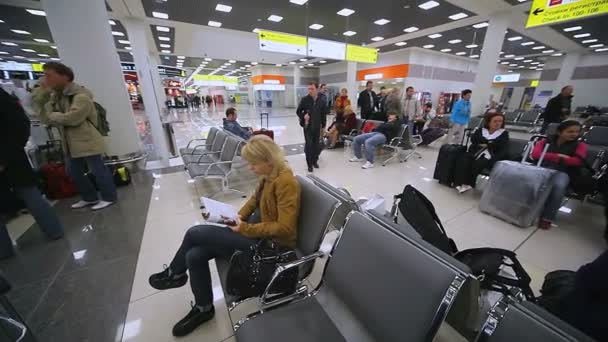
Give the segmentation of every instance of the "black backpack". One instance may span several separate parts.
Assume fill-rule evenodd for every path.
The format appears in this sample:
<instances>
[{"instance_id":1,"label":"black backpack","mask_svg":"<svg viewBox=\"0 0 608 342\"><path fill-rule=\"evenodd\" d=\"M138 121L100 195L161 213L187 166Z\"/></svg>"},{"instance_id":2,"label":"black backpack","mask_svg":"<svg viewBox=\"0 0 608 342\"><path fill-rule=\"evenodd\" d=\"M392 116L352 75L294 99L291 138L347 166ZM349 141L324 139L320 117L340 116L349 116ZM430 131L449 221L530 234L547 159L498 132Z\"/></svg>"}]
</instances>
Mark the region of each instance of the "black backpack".
<instances>
[{"instance_id":1,"label":"black backpack","mask_svg":"<svg viewBox=\"0 0 608 342\"><path fill-rule=\"evenodd\" d=\"M515 253L509 250L494 248L477 248L459 251L455 243L447 234L430 200L414 187L408 184L401 194L395 195L391 214L395 222L399 224L397 210L405 219L420 235L422 239L470 267L472 274L478 278L481 287L487 290L500 292L506 295L512 295L511 287L519 288L528 300L536 300L530 286L531 278L518 260ZM506 268L510 268L515 278L507 277L500 273Z\"/></svg>"}]
</instances>

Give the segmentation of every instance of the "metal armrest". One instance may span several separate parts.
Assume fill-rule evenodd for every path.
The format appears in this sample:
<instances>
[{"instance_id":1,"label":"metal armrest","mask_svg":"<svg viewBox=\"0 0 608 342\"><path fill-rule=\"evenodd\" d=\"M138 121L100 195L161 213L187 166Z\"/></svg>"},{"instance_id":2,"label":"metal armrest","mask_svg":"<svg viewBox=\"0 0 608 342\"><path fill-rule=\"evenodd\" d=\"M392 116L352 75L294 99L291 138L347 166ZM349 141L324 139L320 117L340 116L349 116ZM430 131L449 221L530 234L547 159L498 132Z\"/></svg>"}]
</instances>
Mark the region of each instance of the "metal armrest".
<instances>
[{"instance_id":1,"label":"metal armrest","mask_svg":"<svg viewBox=\"0 0 608 342\"><path fill-rule=\"evenodd\" d=\"M218 162L215 162L207 165L207 170L205 172L205 177L209 176L208 175L209 170L214 166L225 164L230 164L234 162L232 161L222 161ZM206 164L200 164L202 165L206 165Z\"/></svg>"},{"instance_id":2,"label":"metal armrest","mask_svg":"<svg viewBox=\"0 0 608 342\"><path fill-rule=\"evenodd\" d=\"M197 150L201 147L208 147L213 145L211 144L201 144L196 146L195 146L193 150L193 151L189 154L194 155ZM205 139L200 139L203 140L207 140ZM189 147L189 144L188 145Z\"/></svg>"},{"instance_id":3,"label":"metal armrest","mask_svg":"<svg viewBox=\"0 0 608 342\"><path fill-rule=\"evenodd\" d=\"M221 151L209 151L211 152L206 152L202 154L200 154L198 160L194 163L201 164L206 164L205 162L201 163L201 159L206 156L216 154L220 155Z\"/></svg>"},{"instance_id":4,"label":"metal armrest","mask_svg":"<svg viewBox=\"0 0 608 342\"><path fill-rule=\"evenodd\" d=\"M275 299L269 301L270 291L276 280L282 273L286 271L316 260L325 256L323 252L319 251L317 252L303 257L298 260L288 263L278 265L271 279L264 292L260 298L261 303L267 305L277 300Z\"/></svg>"},{"instance_id":5,"label":"metal armrest","mask_svg":"<svg viewBox=\"0 0 608 342\"><path fill-rule=\"evenodd\" d=\"M418 140L417 142L413 142L414 145L419 145L423 140L421 135L412 135L412 140Z\"/></svg>"},{"instance_id":6,"label":"metal armrest","mask_svg":"<svg viewBox=\"0 0 608 342\"><path fill-rule=\"evenodd\" d=\"M194 139L190 140L186 147L186 148L190 148L190 144L196 141L205 141L208 139L202 138L196 138L198 139Z\"/></svg>"},{"instance_id":7,"label":"metal armrest","mask_svg":"<svg viewBox=\"0 0 608 342\"><path fill-rule=\"evenodd\" d=\"M388 145L391 146L397 146L401 143L403 142L403 138L399 137L395 137L393 138L392 138ZM395 145L394 142L397 142Z\"/></svg>"},{"instance_id":8,"label":"metal armrest","mask_svg":"<svg viewBox=\"0 0 608 342\"><path fill-rule=\"evenodd\" d=\"M350 136L355 136L359 134L360 132L360 130L358 129L353 129L347 134Z\"/></svg>"}]
</instances>

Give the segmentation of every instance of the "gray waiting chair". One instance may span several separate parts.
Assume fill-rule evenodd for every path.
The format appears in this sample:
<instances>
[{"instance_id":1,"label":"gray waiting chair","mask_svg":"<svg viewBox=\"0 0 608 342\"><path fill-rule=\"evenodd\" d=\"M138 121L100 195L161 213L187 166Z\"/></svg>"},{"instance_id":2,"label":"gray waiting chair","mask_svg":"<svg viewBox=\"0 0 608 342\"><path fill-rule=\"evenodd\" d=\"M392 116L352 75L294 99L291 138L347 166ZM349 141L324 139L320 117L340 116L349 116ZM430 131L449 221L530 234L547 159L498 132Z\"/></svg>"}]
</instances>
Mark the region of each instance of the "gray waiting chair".
<instances>
[{"instance_id":1,"label":"gray waiting chair","mask_svg":"<svg viewBox=\"0 0 608 342\"><path fill-rule=\"evenodd\" d=\"M412 135L410 138L410 130L408 129L408 125L402 124L399 130L398 135L382 146L382 148L390 150L391 154L387 159L383 161L382 166L387 166L385 165L396 158L401 163L407 161L413 154L419 158L422 158L421 154L415 151L417 147L422 141L422 137L419 135Z\"/></svg>"},{"instance_id":2,"label":"gray waiting chair","mask_svg":"<svg viewBox=\"0 0 608 342\"><path fill-rule=\"evenodd\" d=\"M331 223L332 227L339 230L343 227L346 218L351 211L360 211L359 205L346 189L335 187L315 175L308 175L307 178L309 179L322 190L330 194L340 202L339 206L336 211Z\"/></svg>"},{"instance_id":3,"label":"gray waiting chair","mask_svg":"<svg viewBox=\"0 0 608 342\"><path fill-rule=\"evenodd\" d=\"M233 170L233 165L240 142L232 137L227 137L221 150L218 157L211 156L212 160L205 162L198 163L198 162L187 164L187 171L192 179L202 178L205 179L220 179L222 183L222 187L220 192L234 192L244 197L246 195L242 191L229 187L229 178Z\"/></svg>"},{"instance_id":4,"label":"gray waiting chair","mask_svg":"<svg viewBox=\"0 0 608 342\"><path fill-rule=\"evenodd\" d=\"M475 341L476 342L511 342L515 341L522 342L592 342L595 341L543 309L530 302L517 303L509 299L502 298L491 310Z\"/></svg>"},{"instance_id":5,"label":"gray waiting chair","mask_svg":"<svg viewBox=\"0 0 608 342\"><path fill-rule=\"evenodd\" d=\"M353 212L349 216L325 269L322 283L314 293L302 300L254 314L239 323L235 335L238 342L271 342L288 340L292 342L327 341L337 342L342 341L412 341L429 342L433 340L462 285L463 280L460 273L440 262L435 258L392 232L379 226L361 213ZM300 263L294 263L284 268L295 267Z\"/></svg>"},{"instance_id":6,"label":"gray waiting chair","mask_svg":"<svg viewBox=\"0 0 608 342\"><path fill-rule=\"evenodd\" d=\"M584 142L588 145L587 161L597 172L608 160L608 127L598 126L592 126L583 138Z\"/></svg>"},{"instance_id":7,"label":"gray waiting chair","mask_svg":"<svg viewBox=\"0 0 608 342\"><path fill-rule=\"evenodd\" d=\"M504 112L505 119L505 123L511 125L515 124L518 118L521 114L520 112L513 111L509 111L505 113Z\"/></svg>"},{"instance_id":8,"label":"gray waiting chair","mask_svg":"<svg viewBox=\"0 0 608 342\"><path fill-rule=\"evenodd\" d=\"M212 156L216 156L220 154L225 142L228 137L228 134L221 130L217 130L213 143L206 151L195 154L190 154L182 155L182 158L186 167L192 163L198 163L210 160L206 157Z\"/></svg>"},{"instance_id":9,"label":"gray waiting chair","mask_svg":"<svg viewBox=\"0 0 608 342\"><path fill-rule=\"evenodd\" d=\"M339 204L338 200L322 190L309 180L300 176L296 176L301 188L300 211L298 218L298 231L295 251L299 258L304 259L315 259L319 257L323 257L320 247L323 239L329 228ZM229 261L224 259L216 259L216 264L220 280L225 290L226 279L229 266ZM252 299L247 299L243 300L230 295L224 292L224 297L230 311L233 311L239 304ZM276 301L285 301L287 297L276 298L272 298L271 293L267 293L259 299L262 305L271 305ZM303 264L300 268L300 274L301 284L303 284L303 280L309 275L313 268L313 264ZM298 292L291 297L297 297L309 289L299 285Z\"/></svg>"},{"instance_id":10,"label":"gray waiting chair","mask_svg":"<svg viewBox=\"0 0 608 342\"><path fill-rule=\"evenodd\" d=\"M182 156L195 154L199 154L204 152L213 145L213 142L219 129L216 127L211 127L206 138L200 139L191 139L185 148L180 148L179 151Z\"/></svg>"},{"instance_id":11,"label":"gray waiting chair","mask_svg":"<svg viewBox=\"0 0 608 342\"><path fill-rule=\"evenodd\" d=\"M536 126L538 123L541 113L540 111L536 110L530 110L523 113L516 122L515 125L519 126L532 127Z\"/></svg>"}]
</instances>

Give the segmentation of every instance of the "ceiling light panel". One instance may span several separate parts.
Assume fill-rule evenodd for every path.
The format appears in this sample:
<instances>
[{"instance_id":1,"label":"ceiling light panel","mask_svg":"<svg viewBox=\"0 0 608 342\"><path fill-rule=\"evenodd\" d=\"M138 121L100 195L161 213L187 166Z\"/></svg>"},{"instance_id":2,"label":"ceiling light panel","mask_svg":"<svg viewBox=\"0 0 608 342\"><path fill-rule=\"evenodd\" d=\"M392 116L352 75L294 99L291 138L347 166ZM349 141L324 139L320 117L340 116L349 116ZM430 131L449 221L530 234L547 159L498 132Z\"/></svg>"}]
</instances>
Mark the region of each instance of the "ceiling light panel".
<instances>
[{"instance_id":1,"label":"ceiling light panel","mask_svg":"<svg viewBox=\"0 0 608 342\"><path fill-rule=\"evenodd\" d=\"M11 42L1 42L1 44L8 46L18 46L18 44Z\"/></svg>"},{"instance_id":2,"label":"ceiling light panel","mask_svg":"<svg viewBox=\"0 0 608 342\"><path fill-rule=\"evenodd\" d=\"M513 36L515 37L511 37L506 40L513 41L517 41L523 39L523 37L519 36Z\"/></svg>"},{"instance_id":3,"label":"ceiling light panel","mask_svg":"<svg viewBox=\"0 0 608 342\"><path fill-rule=\"evenodd\" d=\"M556 50L549 49L551 50L545 50L541 52L543 53L551 53L555 51Z\"/></svg>"},{"instance_id":4,"label":"ceiling light panel","mask_svg":"<svg viewBox=\"0 0 608 342\"><path fill-rule=\"evenodd\" d=\"M428 10L432 8L436 7L440 5L438 2L434 1L428 1L423 3L417 6L420 8L426 10Z\"/></svg>"},{"instance_id":5,"label":"ceiling light panel","mask_svg":"<svg viewBox=\"0 0 608 342\"><path fill-rule=\"evenodd\" d=\"M536 43L532 41L527 41L529 42L525 42L521 43L522 46L526 46L533 45Z\"/></svg>"},{"instance_id":6,"label":"ceiling light panel","mask_svg":"<svg viewBox=\"0 0 608 342\"><path fill-rule=\"evenodd\" d=\"M116 23L114 20L108 20L109 24L113 26L117 24Z\"/></svg>"},{"instance_id":7,"label":"ceiling light panel","mask_svg":"<svg viewBox=\"0 0 608 342\"><path fill-rule=\"evenodd\" d=\"M33 40L40 43L48 43L50 42L46 39L42 39L37 38L33 39Z\"/></svg>"},{"instance_id":8,"label":"ceiling light panel","mask_svg":"<svg viewBox=\"0 0 608 342\"><path fill-rule=\"evenodd\" d=\"M459 52L455 53L457 55L462 56L460 55L464 55L467 53L465 52Z\"/></svg>"},{"instance_id":9,"label":"ceiling light panel","mask_svg":"<svg viewBox=\"0 0 608 342\"><path fill-rule=\"evenodd\" d=\"M232 6L230 6L222 4L217 4L215 10L218 11L227 13L231 12L232 8Z\"/></svg>"},{"instance_id":10,"label":"ceiling light panel","mask_svg":"<svg viewBox=\"0 0 608 342\"><path fill-rule=\"evenodd\" d=\"M428 49L432 48L435 46L432 44L427 44L429 45L424 45L423 48Z\"/></svg>"},{"instance_id":11,"label":"ceiling light panel","mask_svg":"<svg viewBox=\"0 0 608 342\"><path fill-rule=\"evenodd\" d=\"M442 52L451 52L452 50L448 48L444 49L439 50Z\"/></svg>"},{"instance_id":12,"label":"ceiling light panel","mask_svg":"<svg viewBox=\"0 0 608 342\"><path fill-rule=\"evenodd\" d=\"M472 55L468 57L472 58L477 58L480 56L478 55Z\"/></svg>"},{"instance_id":13,"label":"ceiling light panel","mask_svg":"<svg viewBox=\"0 0 608 342\"><path fill-rule=\"evenodd\" d=\"M398 42L393 45L397 46L403 46L407 45L407 43L402 41L403 42Z\"/></svg>"},{"instance_id":14,"label":"ceiling light panel","mask_svg":"<svg viewBox=\"0 0 608 342\"><path fill-rule=\"evenodd\" d=\"M325 25L317 24L313 24L308 27L314 30L319 30L323 28L324 26Z\"/></svg>"},{"instance_id":15,"label":"ceiling light panel","mask_svg":"<svg viewBox=\"0 0 608 342\"><path fill-rule=\"evenodd\" d=\"M158 38L159 41L170 41L171 39L170 37L160 36Z\"/></svg>"},{"instance_id":16,"label":"ceiling light panel","mask_svg":"<svg viewBox=\"0 0 608 342\"><path fill-rule=\"evenodd\" d=\"M44 11L40 10L30 9L26 9L27 12L33 15L40 16L46 16L46 13Z\"/></svg>"},{"instance_id":17,"label":"ceiling light panel","mask_svg":"<svg viewBox=\"0 0 608 342\"><path fill-rule=\"evenodd\" d=\"M208 21L208 26L214 27L218 27L218 28L222 26L222 23L221 22L213 21Z\"/></svg>"},{"instance_id":18,"label":"ceiling light panel","mask_svg":"<svg viewBox=\"0 0 608 342\"><path fill-rule=\"evenodd\" d=\"M467 45L464 47L469 49L478 47L478 45L476 44L469 44L471 45Z\"/></svg>"},{"instance_id":19,"label":"ceiling light panel","mask_svg":"<svg viewBox=\"0 0 608 342\"><path fill-rule=\"evenodd\" d=\"M600 49L596 49L593 51L597 52L601 52L608 51L608 48L598 48Z\"/></svg>"},{"instance_id":20,"label":"ceiling light panel","mask_svg":"<svg viewBox=\"0 0 608 342\"><path fill-rule=\"evenodd\" d=\"M582 29L582 27L580 26L571 26L573 27L564 28L563 31L566 32L577 31Z\"/></svg>"},{"instance_id":21,"label":"ceiling light panel","mask_svg":"<svg viewBox=\"0 0 608 342\"><path fill-rule=\"evenodd\" d=\"M122 32L118 31L112 31L112 35L117 36L124 36L126 35Z\"/></svg>"},{"instance_id":22,"label":"ceiling light panel","mask_svg":"<svg viewBox=\"0 0 608 342\"><path fill-rule=\"evenodd\" d=\"M347 8L344 8L336 13L339 15L344 16L349 16L356 12L355 11L351 9Z\"/></svg>"},{"instance_id":23,"label":"ceiling light panel","mask_svg":"<svg viewBox=\"0 0 608 342\"><path fill-rule=\"evenodd\" d=\"M455 39L453 40L449 40L448 43L453 44L461 43L463 41L459 39Z\"/></svg>"},{"instance_id":24,"label":"ceiling light panel","mask_svg":"<svg viewBox=\"0 0 608 342\"><path fill-rule=\"evenodd\" d=\"M380 36L377 36L370 39L373 41L380 41L384 40L384 38Z\"/></svg>"},{"instance_id":25,"label":"ceiling light panel","mask_svg":"<svg viewBox=\"0 0 608 342\"><path fill-rule=\"evenodd\" d=\"M603 44L593 44L595 45L590 45L589 48L597 48L602 47L605 45Z\"/></svg>"},{"instance_id":26,"label":"ceiling light panel","mask_svg":"<svg viewBox=\"0 0 608 342\"><path fill-rule=\"evenodd\" d=\"M481 28L489 26L489 23L485 22L481 23L480 23L473 25L472 26L472 27L477 28Z\"/></svg>"},{"instance_id":27,"label":"ceiling light panel","mask_svg":"<svg viewBox=\"0 0 608 342\"><path fill-rule=\"evenodd\" d=\"M283 20L283 17L276 15L272 14L274 15L271 15L266 19L273 22L279 22Z\"/></svg>"},{"instance_id":28,"label":"ceiling light panel","mask_svg":"<svg viewBox=\"0 0 608 342\"><path fill-rule=\"evenodd\" d=\"M574 35L574 38L583 38L588 37L592 34L588 33L582 33L584 34L580 34Z\"/></svg>"},{"instance_id":29,"label":"ceiling light panel","mask_svg":"<svg viewBox=\"0 0 608 342\"><path fill-rule=\"evenodd\" d=\"M169 50L161 50L162 53L171 53L171 51Z\"/></svg>"},{"instance_id":30,"label":"ceiling light panel","mask_svg":"<svg viewBox=\"0 0 608 342\"><path fill-rule=\"evenodd\" d=\"M382 18L383 19L379 19L373 22L376 24L379 25L384 25L390 23L390 20L389 20Z\"/></svg>"},{"instance_id":31,"label":"ceiling light panel","mask_svg":"<svg viewBox=\"0 0 608 342\"><path fill-rule=\"evenodd\" d=\"M348 36L352 36L357 34L357 32L353 31L347 31L343 33L343 35Z\"/></svg>"},{"instance_id":32,"label":"ceiling light panel","mask_svg":"<svg viewBox=\"0 0 608 342\"><path fill-rule=\"evenodd\" d=\"M157 12L153 11L152 14L153 17L163 19L169 19L169 17L167 13L161 12Z\"/></svg>"},{"instance_id":33,"label":"ceiling light panel","mask_svg":"<svg viewBox=\"0 0 608 342\"><path fill-rule=\"evenodd\" d=\"M32 34L31 33L27 31L23 30L13 29L11 29L11 31L17 34L28 35Z\"/></svg>"},{"instance_id":34,"label":"ceiling light panel","mask_svg":"<svg viewBox=\"0 0 608 342\"><path fill-rule=\"evenodd\" d=\"M536 46L531 49L535 50L538 50L546 48L545 46Z\"/></svg>"},{"instance_id":35,"label":"ceiling light panel","mask_svg":"<svg viewBox=\"0 0 608 342\"><path fill-rule=\"evenodd\" d=\"M590 39L588 40L583 40L582 43L584 44L593 43L598 41L598 39Z\"/></svg>"},{"instance_id":36,"label":"ceiling light panel","mask_svg":"<svg viewBox=\"0 0 608 342\"><path fill-rule=\"evenodd\" d=\"M31 49L21 49L21 51L28 52L33 52L31 53L37 52L35 50Z\"/></svg>"},{"instance_id":37,"label":"ceiling light panel","mask_svg":"<svg viewBox=\"0 0 608 342\"><path fill-rule=\"evenodd\" d=\"M436 33L434 34L428 35L429 38L434 39L442 37L442 35L438 33Z\"/></svg>"},{"instance_id":38,"label":"ceiling light panel","mask_svg":"<svg viewBox=\"0 0 608 342\"><path fill-rule=\"evenodd\" d=\"M156 26L157 31L162 32L170 32L170 28L169 27L161 26Z\"/></svg>"},{"instance_id":39,"label":"ceiling light panel","mask_svg":"<svg viewBox=\"0 0 608 342\"><path fill-rule=\"evenodd\" d=\"M307 2L309 1L307 0L289 0L289 2L295 4L299 5L303 5Z\"/></svg>"},{"instance_id":40,"label":"ceiling light panel","mask_svg":"<svg viewBox=\"0 0 608 342\"><path fill-rule=\"evenodd\" d=\"M452 20L459 20L467 17L469 16L465 13L461 12L456 14L455 14L448 17L449 18Z\"/></svg>"},{"instance_id":41,"label":"ceiling light panel","mask_svg":"<svg viewBox=\"0 0 608 342\"><path fill-rule=\"evenodd\" d=\"M419 28L414 26L410 27L409 27L403 30L404 32L411 33L419 30Z\"/></svg>"},{"instance_id":42,"label":"ceiling light panel","mask_svg":"<svg viewBox=\"0 0 608 342\"><path fill-rule=\"evenodd\" d=\"M162 48L171 48L171 45L169 44L160 44L158 45Z\"/></svg>"}]
</instances>

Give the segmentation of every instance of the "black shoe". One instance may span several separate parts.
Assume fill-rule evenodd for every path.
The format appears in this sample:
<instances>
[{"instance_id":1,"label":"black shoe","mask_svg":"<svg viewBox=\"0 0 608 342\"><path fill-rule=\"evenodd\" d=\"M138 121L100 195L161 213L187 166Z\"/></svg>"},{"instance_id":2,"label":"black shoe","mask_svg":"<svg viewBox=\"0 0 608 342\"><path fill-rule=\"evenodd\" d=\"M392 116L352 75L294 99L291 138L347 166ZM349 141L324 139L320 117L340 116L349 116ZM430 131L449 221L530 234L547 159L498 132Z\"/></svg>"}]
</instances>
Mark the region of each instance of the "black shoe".
<instances>
[{"instance_id":1,"label":"black shoe","mask_svg":"<svg viewBox=\"0 0 608 342\"><path fill-rule=\"evenodd\" d=\"M172 332L174 337L179 337L186 336L202 324L210 320L214 317L215 311L213 305L210 310L202 312L195 306L193 306L190 312L181 320L174 325Z\"/></svg>"},{"instance_id":2,"label":"black shoe","mask_svg":"<svg viewBox=\"0 0 608 342\"><path fill-rule=\"evenodd\" d=\"M187 274L176 276L169 276L169 270L168 266L165 270L159 273L153 274L149 277L149 284L154 288L158 290L164 290L174 288L178 288L183 286L187 283L188 279Z\"/></svg>"},{"instance_id":3,"label":"black shoe","mask_svg":"<svg viewBox=\"0 0 608 342\"><path fill-rule=\"evenodd\" d=\"M308 166L308 172L312 173L313 171L313 167L312 166Z\"/></svg>"},{"instance_id":4,"label":"black shoe","mask_svg":"<svg viewBox=\"0 0 608 342\"><path fill-rule=\"evenodd\" d=\"M313 162L313 167L318 169L319 167L318 163L316 161L314 164Z\"/></svg>"}]
</instances>

